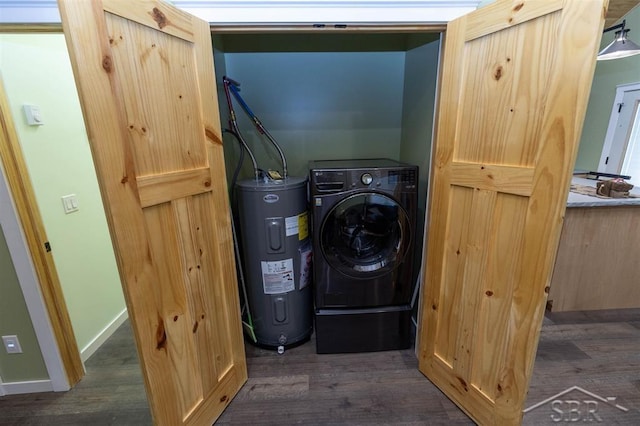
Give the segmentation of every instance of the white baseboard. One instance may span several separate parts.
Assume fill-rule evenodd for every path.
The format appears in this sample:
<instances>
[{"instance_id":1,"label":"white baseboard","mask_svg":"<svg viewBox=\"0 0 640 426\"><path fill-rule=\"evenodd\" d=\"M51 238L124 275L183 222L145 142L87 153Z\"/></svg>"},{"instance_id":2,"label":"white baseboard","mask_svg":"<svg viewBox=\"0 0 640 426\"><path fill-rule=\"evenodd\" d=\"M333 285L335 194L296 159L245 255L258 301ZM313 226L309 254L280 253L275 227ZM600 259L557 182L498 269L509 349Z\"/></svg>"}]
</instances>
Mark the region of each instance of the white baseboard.
<instances>
[{"instance_id":1,"label":"white baseboard","mask_svg":"<svg viewBox=\"0 0 640 426\"><path fill-rule=\"evenodd\" d=\"M8 395L23 394L32 393L49 392L53 392L53 386L50 380L33 380L35 381L12 382L3 382L2 386L4 394Z\"/></svg>"},{"instance_id":2,"label":"white baseboard","mask_svg":"<svg viewBox=\"0 0 640 426\"><path fill-rule=\"evenodd\" d=\"M86 362L95 352L117 329L121 325L125 322L128 317L127 309L125 308L122 312L115 317L93 340L82 349L80 353L82 362Z\"/></svg>"}]
</instances>

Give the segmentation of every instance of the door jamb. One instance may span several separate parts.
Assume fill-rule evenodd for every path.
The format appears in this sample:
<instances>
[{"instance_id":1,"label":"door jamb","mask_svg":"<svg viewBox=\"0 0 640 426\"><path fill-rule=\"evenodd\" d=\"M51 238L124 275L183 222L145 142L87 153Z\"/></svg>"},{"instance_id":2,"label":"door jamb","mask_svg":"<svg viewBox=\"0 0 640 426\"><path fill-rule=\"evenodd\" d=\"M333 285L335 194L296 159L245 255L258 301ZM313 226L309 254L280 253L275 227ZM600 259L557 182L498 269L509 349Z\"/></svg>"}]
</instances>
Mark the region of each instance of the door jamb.
<instances>
[{"instance_id":1,"label":"door jamb","mask_svg":"<svg viewBox=\"0 0 640 426\"><path fill-rule=\"evenodd\" d=\"M5 174L3 166L0 162L0 220L10 255L33 327L49 377L50 385L43 385L42 390L66 391L70 388L64 367L39 288L32 259L28 251L24 233L18 217ZM5 385L0 378L0 395L11 394L10 387Z\"/></svg>"}]
</instances>

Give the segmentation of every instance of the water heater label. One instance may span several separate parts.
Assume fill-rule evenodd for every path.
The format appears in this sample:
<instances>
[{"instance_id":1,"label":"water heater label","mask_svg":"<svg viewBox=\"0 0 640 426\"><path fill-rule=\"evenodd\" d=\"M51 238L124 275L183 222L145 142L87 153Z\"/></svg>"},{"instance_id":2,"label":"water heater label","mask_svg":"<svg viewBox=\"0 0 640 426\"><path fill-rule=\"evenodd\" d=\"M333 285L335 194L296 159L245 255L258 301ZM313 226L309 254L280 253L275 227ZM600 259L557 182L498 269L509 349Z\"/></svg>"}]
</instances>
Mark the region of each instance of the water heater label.
<instances>
[{"instance_id":1,"label":"water heater label","mask_svg":"<svg viewBox=\"0 0 640 426\"><path fill-rule=\"evenodd\" d=\"M287 237L298 234L299 232L298 215L294 216L286 217L285 219L286 235Z\"/></svg>"},{"instance_id":2,"label":"water heater label","mask_svg":"<svg viewBox=\"0 0 640 426\"><path fill-rule=\"evenodd\" d=\"M301 260L300 265L300 270L299 289L301 290L310 284L311 280L312 264L312 250L309 243L304 246L304 248L299 248Z\"/></svg>"},{"instance_id":3,"label":"water heater label","mask_svg":"<svg viewBox=\"0 0 640 426\"><path fill-rule=\"evenodd\" d=\"M303 213L298 215L298 232L299 238L298 236L299 241L305 240L308 236L308 216L306 212Z\"/></svg>"},{"instance_id":4,"label":"water heater label","mask_svg":"<svg viewBox=\"0 0 640 426\"><path fill-rule=\"evenodd\" d=\"M308 236L308 216L306 212L293 216L285 218L286 235L287 237L298 234L299 241L305 240Z\"/></svg>"},{"instance_id":5,"label":"water heater label","mask_svg":"<svg viewBox=\"0 0 640 426\"><path fill-rule=\"evenodd\" d=\"M293 267L293 258L276 261L261 261L261 264L263 283L264 294L278 294L285 293L295 290L295 285Z\"/></svg>"}]
</instances>

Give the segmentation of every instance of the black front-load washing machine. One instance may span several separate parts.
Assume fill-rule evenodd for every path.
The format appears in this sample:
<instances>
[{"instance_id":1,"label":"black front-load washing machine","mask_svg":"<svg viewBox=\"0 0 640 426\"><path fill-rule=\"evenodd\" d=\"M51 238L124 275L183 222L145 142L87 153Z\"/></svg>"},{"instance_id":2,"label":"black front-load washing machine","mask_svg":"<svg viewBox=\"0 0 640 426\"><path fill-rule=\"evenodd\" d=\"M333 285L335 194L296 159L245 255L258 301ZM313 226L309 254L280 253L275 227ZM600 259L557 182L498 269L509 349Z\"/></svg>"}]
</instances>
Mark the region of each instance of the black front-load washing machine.
<instances>
[{"instance_id":1,"label":"black front-load washing machine","mask_svg":"<svg viewBox=\"0 0 640 426\"><path fill-rule=\"evenodd\" d=\"M387 159L364 159L360 160L334 160L312 161L310 165L310 189L312 216L312 234L314 257L314 292L317 353L361 352L408 348L410 344L411 298L413 290L413 251L415 244L418 167Z\"/></svg>"}]
</instances>

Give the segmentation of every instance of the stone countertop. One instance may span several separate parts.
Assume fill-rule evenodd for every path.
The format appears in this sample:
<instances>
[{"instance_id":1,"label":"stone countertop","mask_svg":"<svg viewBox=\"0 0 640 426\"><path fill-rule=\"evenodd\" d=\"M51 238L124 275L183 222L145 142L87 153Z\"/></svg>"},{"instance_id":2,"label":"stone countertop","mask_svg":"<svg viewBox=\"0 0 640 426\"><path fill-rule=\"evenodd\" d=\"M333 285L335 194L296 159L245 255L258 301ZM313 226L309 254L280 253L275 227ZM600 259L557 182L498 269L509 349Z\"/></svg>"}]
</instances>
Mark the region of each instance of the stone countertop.
<instances>
[{"instance_id":1,"label":"stone countertop","mask_svg":"<svg viewBox=\"0 0 640 426\"><path fill-rule=\"evenodd\" d=\"M604 198L575 193L570 191L568 196L567 207L602 207L617 206L636 205L640 206L640 198ZM595 189L597 180L583 178L574 176L572 179L572 184L594 187ZM636 196L640 197L640 187L635 186L630 192Z\"/></svg>"}]
</instances>

